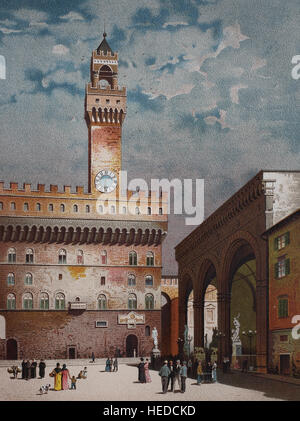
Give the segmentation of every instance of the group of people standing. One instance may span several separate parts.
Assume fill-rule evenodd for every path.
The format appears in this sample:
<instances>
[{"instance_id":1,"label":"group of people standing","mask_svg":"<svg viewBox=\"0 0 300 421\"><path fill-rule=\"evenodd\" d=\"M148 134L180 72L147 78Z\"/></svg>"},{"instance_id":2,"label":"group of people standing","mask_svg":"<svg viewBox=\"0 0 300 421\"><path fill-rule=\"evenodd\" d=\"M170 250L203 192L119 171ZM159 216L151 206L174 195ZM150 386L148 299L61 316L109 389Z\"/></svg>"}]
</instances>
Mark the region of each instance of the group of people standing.
<instances>
[{"instance_id":1,"label":"group of people standing","mask_svg":"<svg viewBox=\"0 0 300 421\"><path fill-rule=\"evenodd\" d=\"M118 370L118 360L116 357L114 360L111 358L107 358L105 367L105 371L108 372L117 372Z\"/></svg>"},{"instance_id":2,"label":"group of people standing","mask_svg":"<svg viewBox=\"0 0 300 421\"><path fill-rule=\"evenodd\" d=\"M199 385L205 382L213 382L213 383L217 382L217 366L216 362L211 363L210 361L206 362L202 362L200 361L198 362L197 371L197 384Z\"/></svg>"},{"instance_id":3,"label":"group of people standing","mask_svg":"<svg viewBox=\"0 0 300 421\"><path fill-rule=\"evenodd\" d=\"M183 361L182 366L179 359L174 365L172 360L169 361L165 360L164 363L159 372L161 378L162 388L162 393L167 393L169 385L170 383L171 385L170 391L176 392L176 383L181 393L183 393L186 391L186 379L188 375L188 370L186 361Z\"/></svg>"},{"instance_id":4,"label":"group of people standing","mask_svg":"<svg viewBox=\"0 0 300 421\"><path fill-rule=\"evenodd\" d=\"M37 362L38 361L32 360L31 363L28 359L27 361L23 360L21 365L22 367L21 374L22 372L22 379L24 379L28 380L32 378L36 378L38 376L36 375L37 365L39 368L39 377L44 379L45 375L45 371L46 365L44 361L45 360L40 360L39 366Z\"/></svg>"},{"instance_id":5,"label":"group of people standing","mask_svg":"<svg viewBox=\"0 0 300 421\"><path fill-rule=\"evenodd\" d=\"M140 362L138 365L138 381L141 383L150 383L151 381L151 379L149 369L149 361L147 357L145 361L144 362L144 358L140 358Z\"/></svg>"},{"instance_id":6,"label":"group of people standing","mask_svg":"<svg viewBox=\"0 0 300 421\"><path fill-rule=\"evenodd\" d=\"M68 380L71 380L71 389L75 389L76 391L76 378L73 374L72 378L65 364L64 363L61 369L60 363L57 363L56 366L50 374L49 373L50 377L54 377L54 390L58 391L61 390L68 390L69 388L69 384ZM85 376L84 370L82 370L79 374L77 378L86 378L87 376L87 371Z\"/></svg>"}]
</instances>

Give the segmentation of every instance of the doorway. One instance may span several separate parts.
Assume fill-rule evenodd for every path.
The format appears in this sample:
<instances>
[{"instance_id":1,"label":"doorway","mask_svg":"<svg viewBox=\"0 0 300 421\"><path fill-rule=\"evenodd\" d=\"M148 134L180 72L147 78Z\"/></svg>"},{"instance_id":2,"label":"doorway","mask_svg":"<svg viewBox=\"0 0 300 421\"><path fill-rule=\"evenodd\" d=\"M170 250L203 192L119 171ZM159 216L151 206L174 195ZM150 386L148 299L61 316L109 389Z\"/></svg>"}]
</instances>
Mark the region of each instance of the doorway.
<instances>
[{"instance_id":1,"label":"doorway","mask_svg":"<svg viewBox=\"0 0 300 421\"><path fill-rule=\"evenodd\" d=\"M76 348L74 347L69 347L68 350L68 358L71 359L75 359L76 357Z\"/></svg>"},{"instance_id":2,"label":"doorway","mask_svg":"<svg viewBox=\"0 0 300 421\"><path fill-rule=\"evenodd\" d=\"M280 374L283 375L290 375L290 355L288 354L283 354L285 355L280 355Z\"/></svg>"},{"instance_id":3,"label":"doorway","mask_svg":"<svg viewBox=\"0 0 300 421\"><path fill-rule=\"evenodd\" d=\"M18 358L18 350L17 341L14 339L9 339L7 342L6 346L7 354L7 360L17 360Z\"/></svg>"},{"instance_id":4,"label":"doorway","mask_svg":"<svg viewBox=\"0 0 300 421\"><path fill-rule=\"evenodd\" d=\"M131 357L138 356L138 340L136 336L131 334L132 335L127 336L126 341L126 355L127 357Z\"/></svg>"}]
</instances>

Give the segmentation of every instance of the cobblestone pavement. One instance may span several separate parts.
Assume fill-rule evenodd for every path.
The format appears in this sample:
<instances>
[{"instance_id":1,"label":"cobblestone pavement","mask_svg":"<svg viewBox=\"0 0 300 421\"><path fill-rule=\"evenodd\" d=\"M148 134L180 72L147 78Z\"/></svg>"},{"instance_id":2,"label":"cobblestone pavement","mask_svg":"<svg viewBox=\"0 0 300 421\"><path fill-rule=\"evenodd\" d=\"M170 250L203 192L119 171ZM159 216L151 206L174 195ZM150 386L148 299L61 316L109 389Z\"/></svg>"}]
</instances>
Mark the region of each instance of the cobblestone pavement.
<instances>
[{"instance_id":1,"label":"cobblestone pavement","mask_svg":"<svg viewBox=\"0 0 300 421\"><path fill-rule=\"evenodd\" d=\"M203 384L198 386L194 379L187 379L186 393L172 393L162 394L160 378L156 371L149 371L153 382L146 384L137 383L137 368L124 364L120 365L117 373L108 373L104 371L104 365L96 364L88 364L88 379L77 380L77 390L54 391L50 390L48 394L40 395L39 390L40 386L50 383L53 389L53 379L48 375L55 365L46 367L46 377L42 379L36 378L28 381L20 379L12 379L6 367L0 367L0 400L62 401L162 401L250 401L285 400L300 400L300 386L267 379L262 379L256 376L238 373L224 375L219 372L219 382L215 384ZM77 376L83 366L71 365L69 374Z\"/></svg>"}]
</instances>

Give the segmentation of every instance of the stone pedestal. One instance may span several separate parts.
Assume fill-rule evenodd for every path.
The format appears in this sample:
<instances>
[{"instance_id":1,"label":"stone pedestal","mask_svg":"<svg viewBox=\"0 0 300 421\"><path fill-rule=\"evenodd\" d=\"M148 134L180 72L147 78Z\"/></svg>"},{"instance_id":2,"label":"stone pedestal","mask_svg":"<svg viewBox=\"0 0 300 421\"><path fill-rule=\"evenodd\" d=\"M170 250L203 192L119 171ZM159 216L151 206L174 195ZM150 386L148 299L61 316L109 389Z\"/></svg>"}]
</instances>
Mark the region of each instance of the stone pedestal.
<instances>
[{"instance_id":1,"label":"stone pedestal","mask_svg":"<svg viewBox=\"0 0 300 421\"><path fill-rule=\"evenodd\" d=\"M151 355L152 365L154 369L156 369L160 368L161 364L160 358L161 354L160 350L158 348L154 348L152 351Z\"/></svg>"},{"instance_id":2,"label":"stone pedestal","mask_svg":"<svg viewBox=\"0 0 300 421\"><path fill-rule=\"evenodd\" d=\"M240 360L238 357L242 355L242 346L241 341L237 341L232 343L232 367L235 369L239 369L240 367Z\"/></svg>"}]
</instances>

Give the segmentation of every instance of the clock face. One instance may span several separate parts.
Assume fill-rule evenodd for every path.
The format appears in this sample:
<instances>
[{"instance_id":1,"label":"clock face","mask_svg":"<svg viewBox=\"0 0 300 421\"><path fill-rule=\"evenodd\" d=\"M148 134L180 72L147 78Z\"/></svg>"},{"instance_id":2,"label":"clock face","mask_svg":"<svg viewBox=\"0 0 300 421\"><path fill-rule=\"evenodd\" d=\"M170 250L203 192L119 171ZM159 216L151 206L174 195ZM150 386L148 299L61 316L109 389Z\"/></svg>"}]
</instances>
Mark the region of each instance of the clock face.
<instances>
[{"instance_id":1,"label":"clock face","mask_svg":"<svg viewBox=\"0 0 300 421\"><path fill-rule=\"evenodd\" d=\"M95 180L95 185L98 191L105 193L109 193L113 191L116 188L117 184L117 177L112 171L108 170L102 170L96 175Z\"/></svg>"}]
</instances>

